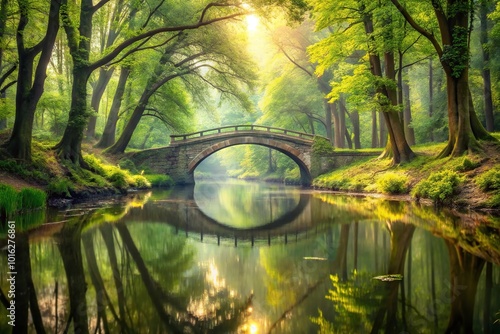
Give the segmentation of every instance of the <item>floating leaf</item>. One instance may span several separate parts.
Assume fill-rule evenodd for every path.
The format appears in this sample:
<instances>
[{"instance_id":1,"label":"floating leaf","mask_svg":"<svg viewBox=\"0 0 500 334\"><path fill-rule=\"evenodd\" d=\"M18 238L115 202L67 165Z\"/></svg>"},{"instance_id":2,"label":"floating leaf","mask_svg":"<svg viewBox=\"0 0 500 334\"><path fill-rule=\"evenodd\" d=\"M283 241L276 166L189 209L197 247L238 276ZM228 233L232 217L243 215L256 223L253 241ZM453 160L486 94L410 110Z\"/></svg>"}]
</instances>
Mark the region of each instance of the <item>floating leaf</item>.
<instances>
[{"instance_id":1,"label":"floating leaf","mask_svg":"<svg viewBox=\"0 0 500 334\"><path fill-rule=\"evenodd\" d=\"M403 276L399 274L392 274L388 275L384 275L373 277L373 279L376 279L385 282L399 281L403 279Z\"/></svg>"}]
</instances>

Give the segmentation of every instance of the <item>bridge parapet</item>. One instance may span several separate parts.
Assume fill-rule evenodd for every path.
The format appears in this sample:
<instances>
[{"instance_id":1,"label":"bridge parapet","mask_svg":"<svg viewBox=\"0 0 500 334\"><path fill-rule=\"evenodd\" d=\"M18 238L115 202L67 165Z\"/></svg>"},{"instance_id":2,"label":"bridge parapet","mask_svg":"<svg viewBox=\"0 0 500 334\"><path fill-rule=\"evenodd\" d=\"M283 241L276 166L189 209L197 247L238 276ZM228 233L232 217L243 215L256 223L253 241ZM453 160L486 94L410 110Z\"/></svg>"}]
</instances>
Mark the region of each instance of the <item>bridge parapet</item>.
<instances>
[{"instance_id":1,"label":"bridge parapet","mask_svg":"<svg viewBox=\"0 0 500 334\"><path fill-rule=\"evenodd\" d=\"M203 137L209 137L218 136L222 134L236 134L234 133L242 134L242 132L252 132L253 135L257 132L263 132L268 135L275 134L279 134L296 137L298 138L307 140L312 142L316 135L280 128L256 125L248 124L250 125L241 125L227 126L211 129L209 129L191 133L178 135L171 135L171 146L175 145L180 142L184 142L188 140L195 139Z\"/></svg>"}]
</instances>

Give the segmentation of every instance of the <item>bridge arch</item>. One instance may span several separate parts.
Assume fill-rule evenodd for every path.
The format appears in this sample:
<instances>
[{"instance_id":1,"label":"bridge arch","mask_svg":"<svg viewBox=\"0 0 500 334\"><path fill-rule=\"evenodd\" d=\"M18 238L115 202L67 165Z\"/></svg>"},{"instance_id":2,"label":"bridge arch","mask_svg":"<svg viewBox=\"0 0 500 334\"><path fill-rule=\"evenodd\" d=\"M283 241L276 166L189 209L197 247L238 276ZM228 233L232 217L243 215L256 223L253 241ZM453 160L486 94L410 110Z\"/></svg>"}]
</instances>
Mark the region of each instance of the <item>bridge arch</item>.
<instances>
[{"instance_id":1,"label":"bridge arch","mask_svg":"<svg viewBox=\"0 0 500 334\"><path fill-rule=\"evenodd\" d=\"M281 140L270 138L245 136L241 137L228 138L222 141L214 143L197 154L188 164L188 175L194 175L194 171L201 162L211 155L225 148L238 145L256 145L263 146L274 149L284 154L293 160L298 165L301 176L301 183L304 185L310 185L312 180L311 172L308 166L309 164L310 156L306 156L303 152Z\"/></svg>"}]
</instances>

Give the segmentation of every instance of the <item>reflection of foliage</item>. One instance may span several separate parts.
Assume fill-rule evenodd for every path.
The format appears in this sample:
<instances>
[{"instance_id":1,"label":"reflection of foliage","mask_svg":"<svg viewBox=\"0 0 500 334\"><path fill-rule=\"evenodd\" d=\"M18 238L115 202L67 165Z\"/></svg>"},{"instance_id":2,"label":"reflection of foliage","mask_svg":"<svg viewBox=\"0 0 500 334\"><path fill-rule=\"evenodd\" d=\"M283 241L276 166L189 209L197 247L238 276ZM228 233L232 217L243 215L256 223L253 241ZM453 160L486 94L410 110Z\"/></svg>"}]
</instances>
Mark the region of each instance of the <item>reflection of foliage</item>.
<instances>
[{"instance_id":1,"label":"reflection of foliage","mask_svg":"<svg viewBox=\"0 0 500 334\"><path fill-rule=\"evenodd\" d=\"M373 280L370 274L354 272L353 279L343 282L339 280L338 276L331 276L333 286L330 290L326 298L332 301L335 311L333 322L326 319L320 310L319 316L311 319L313 323L317 324L320 328L320 333L347 333L351 332L366 333L371 331L373 320L371 316L377 309L382 301L382 297L377 288L380 284L375 280Z\"/></svg>"}]
</instances>

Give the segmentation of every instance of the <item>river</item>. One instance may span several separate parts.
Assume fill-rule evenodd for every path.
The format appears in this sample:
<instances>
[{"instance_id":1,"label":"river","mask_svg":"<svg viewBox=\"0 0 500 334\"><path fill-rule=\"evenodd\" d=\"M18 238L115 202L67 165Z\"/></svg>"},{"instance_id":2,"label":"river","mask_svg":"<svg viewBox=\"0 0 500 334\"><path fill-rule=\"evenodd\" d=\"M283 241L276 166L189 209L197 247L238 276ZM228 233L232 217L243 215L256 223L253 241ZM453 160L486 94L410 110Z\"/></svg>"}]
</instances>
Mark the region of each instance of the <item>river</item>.
<instances>
[{"instance_id":1,"label":"river","mask_svg":"<svg viewBox=\"0 0 500 334\"><path fill-rule=\"evenodd\" d=\"M449 329L480 333L500 333L500 264L499 218L469 212L461 213L377 197L366 197L336 194L289 186L238 181L200 181L195 186L133 193L124 198L76 206L62 210L49 210L13 218L17 227L15 234L15 322L17 331L59 333L67 330L71 333L315 333L321 330L325 333L442 333ZM11 290L7 251L3 251L0 261L0 287L4 297ZM1 307L0 333L10 333L12 329L8 311ZM0 236L0 246L6 250L8 235L4 231ZM37 220L43 223L34 228L26 227Z\"/></svg>"}]
</instances>

